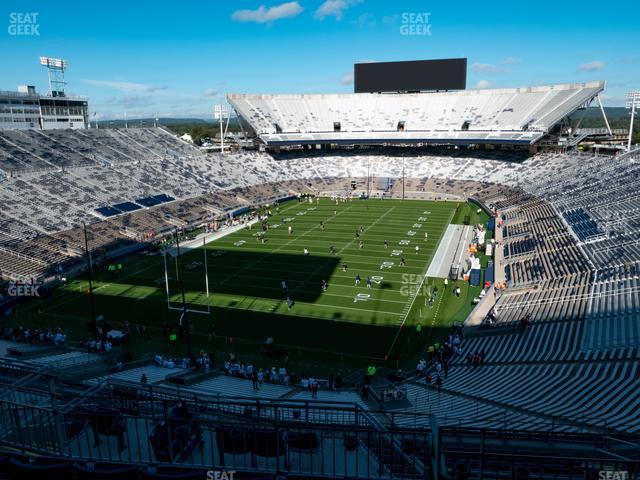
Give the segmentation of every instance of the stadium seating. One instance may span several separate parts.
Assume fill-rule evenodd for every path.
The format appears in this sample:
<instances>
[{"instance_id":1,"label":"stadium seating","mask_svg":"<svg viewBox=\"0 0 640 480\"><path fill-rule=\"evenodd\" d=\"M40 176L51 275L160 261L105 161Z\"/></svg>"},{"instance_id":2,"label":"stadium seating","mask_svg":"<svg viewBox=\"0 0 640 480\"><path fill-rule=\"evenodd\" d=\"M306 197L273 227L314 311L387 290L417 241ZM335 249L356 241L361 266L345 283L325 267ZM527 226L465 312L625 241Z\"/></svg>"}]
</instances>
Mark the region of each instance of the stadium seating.
<instances>
[{"instance_id":1,"label":"stadium seating","mask_svg":"<svg viewBox=\"0 0 640 480\"><path fill-rule=\"evenodd\" d=\"M263 153L258 151L206 154L162 128L143 128L0 132L0 276L15 278L41 278L83 267L84 227L94 256L123 252L163 238L177 228L195 227L225 218L233 211L303 192L348 194L354 181L357 195L370 183L373 195L462 200L472 196L496 212L499 233L494 265L508 287L495 296L494 321L466 329L461 352L451 359L441 389L411 375L398 386L404 397L379 411L374 400L364 400L352 385L339 392L322 387L316 397L300 386L265 383L255 392L251 381L211 372L187 386L171 382L185 370L140 364L109 370L104 356L66 348L0 341L0 440L12 453L0 454L0 478L9 470L18 478L205 478L201 467L221 466L239 471L236 478L262 478L260 471L334 477L429 478L431 466L426 438L435 418L450 441L468 454L454 470L484 469L488 478L516 478L534 455L522 459L475 464L473 432L482 429L482 447L501 449L523 429L528 447L542 431L545 453L580 431L596 436L592 443L602 450L612 434L636 443L640 425L640 291L638 186L640 175L638 152L616 157L549 153L534 154L499 148L486 150L418 145L428 140L458 143L531 144L604 89L602 82L529 88L399 95L235 95L228 98L265 144L312 143L417 143L417 147L386 146ZM551 461L547 470L532 470L531 478L595 478L583 467L559 470ZM482 366L467 366L466 353L484 352ZM175 401L188 402L187 420L174 412ZM46 457L51 454L75 458L76 463ZM108 421L97 422L94 401ZM484 443L492 431L510 433ZM31 452L45 457L23 457L15 452ZM19 360L9 350L23 352ZM607 467L616 456L607 454Z\"/></svg>"},{"instance_id":2,"label":"stadium seating","mask_svg":"<svg viewBox=\"0 0 640 480\"><path fill-rule=\"evenodd\" d=\"M587 84L576 84L516 89L475 90L451 92L400 94L279 95L228 95L227 99L267 145L281 145L306 143L355 142L373 141L384 142L454 141L461 143L476 143L481 140L496 143L532 143L537 140L561 119L597 95L605 87L601 81ZM398 128L399 122L404 122L403 128Z\"/></svg>"},{"instance_id":3,"label":"stadium seating","mask_svg":"<svg viewBox=\"0 0 640 480\"><path fill-rule=\"evenodd\" d=\"M548 378L549 393L560 398L561 392L550 387L569 375L585 396L582 406L552 413L561 417L588 416L606 400L607 382L588 389L589 378L605 378L631 389L638 373L626 364L639 337L640 291L637 252L640 235L637 186L640 173L637 151L614 158L579 154L565 155L542 153L526 159L520 153L460 150L403 148L401 155L392 147L363 150L292 151L275 154L242 151L224 155L205 155L161 129L0 132L0 270L4 276L37 278L58 267L69 268L80 261L84 245L82 222L86 223L90 249L116 250L167 234L177 227L196 226L222 217L234 209L287 196L293 191L347 192L353 179L361 187L368 174L377 191L399 196L403 174L408 198L476 198L495 210L502 225L496 266L503 269L508 287L496 300L494 326L515 326L526 315L532 323L525 334L477 338L468 342L470 350L505 351L483 370L509 387L509 378ZM520 420L543 429L550 423L539 415L548 407L543 400L489 388L479 376L468 372L465 365L453 364L442 395L450 400L451 417L485 406L485 424L497 425L496 415ZM313 111L315 124L339 111L310 96L287 100L277 97L263 99L260 107L291 121L310 120L308 112ZM201 393L242 391L252 396L250 382L218 376L190 388ZM561 105L588 92L566 90L516 98L514 110L530 109L543 98ZM512 111L502 111L476 118L493 126L518 123ZM408 384L407 395L414 407L431 394L424 384ZM305 397L286 387L271 385L260 394L266 398ZM564 339L571 348L537 347L533 335L548 336ZM631 402L610 409L610 417L621 426ZM63 368L86 360L69 356L47 362ZM364 120L372 113L351 99L356 119ZM118 214L107 219L96 210L102 207L116 208ZM542 384L526 383L531 395L544 392ZM138 383L141 373L125 371L121 377ZM148 374L150 383L163 383L168 375L163 370L159 378ZM556 113L550 113L538 119L542 126ZM525 337L533 343L507 345ZM527 352L527 358L516 358L515 351ZM146 201L153 198L164 198L161 204ZM629 389L629 402L636 398ZM380 122L392 122L383 115Z\"/></svg>"},{"instance_id":4,"label":"stadium seating","mask_svg":"<svg viewBox=\"0 0 640 480\"><path fill-rule=\"evenodd\" d=\"M464 340L461 345L462 354L453 358L439 394L433 385L425 385L424 380L407 386L407 396L412 405L407 408L409 412L422 406L444 423L483 426L497 428L511 424L510 428L540 429L561 428L569 431L592 427L601 427L632 432L640 430L640 418L629 413L636 410L639 402L638 387L640 380L638 361L640 353L637 342L625 345L592 345L593 338L604 338L592 331L593 326L581 320L573 321L551 321L530 325L523 331L489 335L480 333ZM473 366L466 361L466 353L482 352L484 360L480 366ZM611 402L612 395L620 400ZM401 411L397 417L402 422Z\"/></svg>"},{"instance_id":5,"label":"stadium seating","mask_svg":"<svg viewBox=\"0 0 640 480\"><path fill-rule=\"evenodd\" d=\"M253 152L205 155L161 129L95 130L78 131L0 133L0 171L4 172L0 186L0 269L6 277L39 277L57 268L70 268L79 261L84 246L81 222L88 224L89 247L116 250L170 233L174 228L202 224L236 208L289 195L289 191L310 191L346 192L351 179L363 179L368 175L384 189L390 179L406 178L405 188L408 198L461 198L473 195L497 210L504 222L501 256L509 289L497 302L498 322L517 322L521 315L530 314L535 322L551 316L555 319L575 319L590 315L589 307L598 309L595 315L602 316L600 303L591 300L605 290L607 298L618 298L609 280L630 283L625 295L637 295L635 264L640 225L636 209L638 164L633 154L616 158L575 155L539 154L527 159L518 153L480 151L404 148L400 157L395 149L324 151L318 153L284 152L275 156ZM146 207L143 199L160 196L176 199L156 206ZM105 218L98 210L120 206L116 216ZM399 196L402 182L394 181L387 194ZM614 313L621 299L612 300L605 316ZM120 213L135 204L141 208ZM296 108L290 101L286 109Z\"/></svg>"},{"instance_id":6,"label":"stadium seating","mask_svg":"<svg viewBox=\"0 0 640 480\"><path fill-rule=\"evenodd\" d=\"M145 365L145 366L133 368L86 380L88 384L95 384L107 381L124 381L136 384L140 384L142 376L145 375L149 385L165 381L170 377L181 373L183 369L177 368L170 369L154 365Z\"/></svg>"},{"instance_id":7,"label":"stadium seating","mask_svg":"<svg viewBox=\"0 0 640 480\"><path fill-rule=\"evenodd\" d=\"M290 392L291 388L282 385L265 383L261 387L260 391L254 391L250 380L243 379L222 375L192 385L188 387L189 391L211 395L219 395L229 397L255 397L267 399L280 398Z\"/></svg>"}]
</instances>

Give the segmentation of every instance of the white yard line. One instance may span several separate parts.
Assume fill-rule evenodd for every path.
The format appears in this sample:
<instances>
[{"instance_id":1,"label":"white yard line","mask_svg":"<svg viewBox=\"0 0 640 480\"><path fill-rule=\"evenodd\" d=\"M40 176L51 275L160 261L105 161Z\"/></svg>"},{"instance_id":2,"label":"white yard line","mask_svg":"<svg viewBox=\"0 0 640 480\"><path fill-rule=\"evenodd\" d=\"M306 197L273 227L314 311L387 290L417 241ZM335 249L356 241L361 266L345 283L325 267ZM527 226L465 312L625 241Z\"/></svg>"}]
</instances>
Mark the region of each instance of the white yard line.
<instances>
[{"instance_id":1,"label":"white yard line","mask_svg":"<svg viewBox=\"0 0 640 480\"><path fill-rule=\"evenodd\" d=\"M211 234L201 233L193 240L182 243L180 246L181 255L189 251L203 247L203 237L204 239L204 245L225 237L244 229L249 225L253 225L259 222L259 219L255 219L245 223L225 228L222 230ZM177 249L176 247L171 247L166 249L166 252L175 257ZM297 206L297 203L288 207L284 208L282 212L289 210Z\"/></svg>"},{"instance_id":2,"label":"white yard line","mask_svg":"<svg viewBox=\"0 0 640 480\"><path fill-rule=\"evenodd\" d=\"M303 233L302 235L296 236L276 249L271 251L257 260L248 264L244 267L239 270L233 275L230 276L219 282L216 282L216 284L224 284L228 280L236 277L242 272L262 262L264 259L273 255L277 252L294 242L305 236L315 229L319 228L319 224L315 224L315 225ZM329 218L326 222L330 221L331 219L336 217L349 210L353 206L350 206L338 213L334 216Z\"/></svg>"},{"instance_id":3,"label":"white yard line","mask_svg":"<svg viewBox=\"0 0 640 480\"><path fill-rule=\"evenodd\" d=\"M396 207L392 207L389 209L372 224L364 229L364 233L375 225L391 211ZM354 243L356 239L354 237L350 242L345 245L339 250L337 251L336 256L343 252L347 248ZM309 274L307 279L311 277L325 265L321 265ZM301 283L303 283L307 280L306 280ZM296 291L298 290L293 290Z\"/></svg>"},{"instance_id":4,"label":"white yard line","mask_svg":"<svg viewBox=\"0 0 640 480\"><path fill-rule=\"evenodd\" d=\"M386 356L388 357L391 353L395 345L408 316L411 311L416 300L422 288L427 277L426 273L428 269L428 265L425 265L422 275L422 279L419 286L416 291L411 301L396 335ZM456 210L454 208L450 213L447 225L451 223ZM443 236L447 229L445 228L441 233L438 241L438 245L442 240Z\"/></svg>"}]
</instances>

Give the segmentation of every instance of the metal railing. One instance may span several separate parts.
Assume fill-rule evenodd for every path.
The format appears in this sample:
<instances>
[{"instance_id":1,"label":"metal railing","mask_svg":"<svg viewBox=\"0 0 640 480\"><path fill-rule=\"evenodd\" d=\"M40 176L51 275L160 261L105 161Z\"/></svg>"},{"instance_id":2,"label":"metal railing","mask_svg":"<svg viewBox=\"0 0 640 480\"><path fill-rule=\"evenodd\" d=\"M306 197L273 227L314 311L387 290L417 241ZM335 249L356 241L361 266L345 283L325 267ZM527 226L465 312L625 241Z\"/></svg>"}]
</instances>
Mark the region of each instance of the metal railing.
<instances>
[{"instance_id":1,"label":"metal railing","mask_svg":"<svg viewBox=\"0 0 640 480\"><path fill-rule=\"evenodd\" d=\"M136 413L131 404L115 403L110 408L104 403L83 403L72 411L57 408L58 398L46 406L28 405L21 401L0 400L0 443L14 452L29 453L62 458L68 461L136 465L141 467L171 465L196 468L271 473L280 472L348 478L429 478L434 459L431 452L439 450L444 469L453 474L462 466L473 472L469 478L514 478L506 475L517 467L529 469L529 478L585 479L585 472L611 468L636 474L638 463L637 439L632 436L610 436L557 432L529 432L461 427L439 427L437 432L431 430L434 424L420 429L410 429L373 421L366 412L361 412L363 420L351 424L311 423L302 418L274 415L266 418L244 410L225 415L196 403L166 399L152 402L154 408L144 408L145 395L141 393ZM340 407L314 405L314 409L332 411ZM550 443L556 446L551 454L548 450ZM219 403L230 406L235 402L227 401Z\"/></svg>"}]
</instances>

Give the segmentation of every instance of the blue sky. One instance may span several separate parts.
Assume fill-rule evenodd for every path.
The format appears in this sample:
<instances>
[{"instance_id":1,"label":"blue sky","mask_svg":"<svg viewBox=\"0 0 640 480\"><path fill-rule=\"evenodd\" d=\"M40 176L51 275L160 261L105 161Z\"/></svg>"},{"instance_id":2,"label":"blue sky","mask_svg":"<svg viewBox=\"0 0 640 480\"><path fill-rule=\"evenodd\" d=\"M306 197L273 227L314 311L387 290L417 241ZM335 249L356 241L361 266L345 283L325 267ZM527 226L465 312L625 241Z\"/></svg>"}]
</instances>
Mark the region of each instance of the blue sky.
<instances>
[{"instance_id":1,"label":"blue sky","mask_svg":"<svg viewBox=\"0 0 640 480\"><path fill-rule=\"evenodd\" d=\"M459 57L469 57L468 87L502 87L598 80L608 81L605 105L623 105L625 92L640 88L640 1L618 0L612 9L593 2L564 2L541 0L534 2L432 2L405 0L252 0L224 1L220 0L171 2L139 0L96 2L3 1L0 7L3 24L0 46L3 65L0 71L0 89L14 90L18 84L35 84L41 92L47 89L46 74L37 59L42 55L68 59L70 67L67 73L68 92L89 96L91 109L100 119L147 116L210 116L213 104L222 102L225 93L323 93L353 91L352 74L354 62ZM423 25L427 12L429 35L403 35L404 24ZM35 22L38 35L15 35L17 27ZM37 13L29 18L16 16L22 13Z\"/></svg>"}]
</instances>

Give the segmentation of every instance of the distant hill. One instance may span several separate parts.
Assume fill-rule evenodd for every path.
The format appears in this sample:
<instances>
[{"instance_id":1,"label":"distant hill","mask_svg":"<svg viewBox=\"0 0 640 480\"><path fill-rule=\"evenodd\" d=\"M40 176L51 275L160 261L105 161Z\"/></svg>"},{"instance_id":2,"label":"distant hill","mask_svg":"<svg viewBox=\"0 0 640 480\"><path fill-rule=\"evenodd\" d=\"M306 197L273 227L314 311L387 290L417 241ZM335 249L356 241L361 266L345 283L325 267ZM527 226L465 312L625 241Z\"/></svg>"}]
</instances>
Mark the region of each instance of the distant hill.
<instances>
[{"instance_id":1,"label":"distant hill","mask_svg":"<svg viewBox=\"0 0 640 480\"><path fill-rule=\"evenodd\" d=\"M214 123L213 119L189 118L159 118L158 121L161 125L205 125ZM140 125L149 126L154 124L154 118L144 118L142 119L128 119L126 123L130 126L138 126ZM97 122L99 126L111 126L120 127L125 125L125 119L115 119L113 120L105 120Z\"/></svg>"},{"instance_id":2,"label":"distant hill","mask_svg":"<svg viewBox=\"0 0 640 480\"><path fill-rule=\"evenodd\" d=\"M630 111L623 107L604 107L605 112L609 120L624 119L628 122L630 117ZM594 107L591 107L586 110L586 112L580 110L576 112L572 115L572 118L580 118L584 114L584 119L601 119L602 115L599 107L598 106Z\"/></svg>"},{"instance_id":3,"label":"distant hill","mask_svg":"<svg viewBox=\"0 0 640 480\"><path fill-rule=\"evenodd\" d=\"M585 115L580 127L587 128L605 128L606 126L599 107L592 107L584 111L578 111L572 115L571 120L574 125L577 123L583 114ZM630 122L630 111L623 107L604 107L610 125L612 129L624 129L628 130ZM634 121L634 126L633 143L640 142L640 121Z\"/></svg>"},{"instance_id":4,"label":"distant hill","mask_svg":"<svg viewBox=\"0 0 640 480\"><path fill-rule=\"evenodd\" d=\"M212 119L192 118L159 118L158 123L180 136L186 133L190 134L196 144L200 145L205 138L213 138L220 133L219 122ZM129 128L142 127L149 127L154 125L154 118L147 118L145 119L129 119L126 123ZM125 128L125 123L124 119L118 119L116 120L107 120L98 122L99 128ZM229 120L229 131L239 131L238 119L234 117Z\"/></svg>"}]
</instances>

